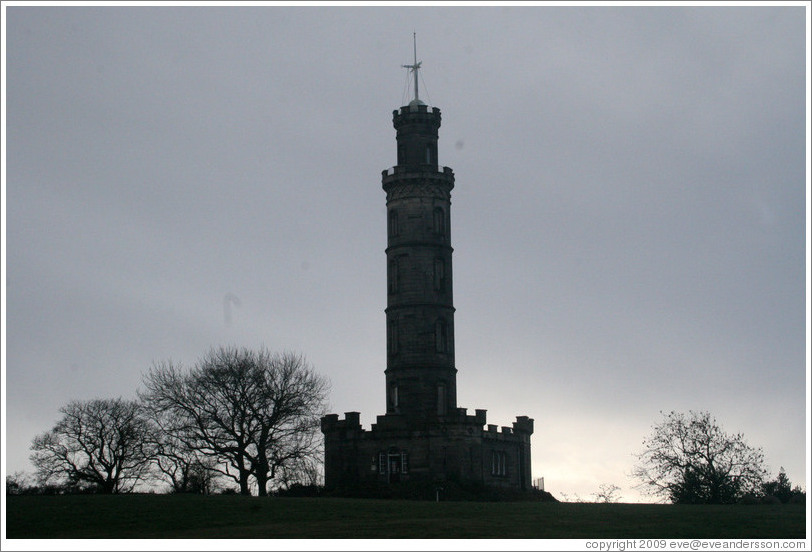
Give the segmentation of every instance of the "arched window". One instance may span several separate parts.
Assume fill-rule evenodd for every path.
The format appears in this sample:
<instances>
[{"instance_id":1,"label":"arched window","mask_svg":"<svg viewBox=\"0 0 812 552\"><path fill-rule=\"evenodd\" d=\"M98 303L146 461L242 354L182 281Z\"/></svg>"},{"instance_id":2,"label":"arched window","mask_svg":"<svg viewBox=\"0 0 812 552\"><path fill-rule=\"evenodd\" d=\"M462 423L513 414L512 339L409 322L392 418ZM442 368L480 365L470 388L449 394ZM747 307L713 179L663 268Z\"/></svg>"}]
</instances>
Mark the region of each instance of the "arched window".
<instances>
[{"instance_id":1,"label":"arched window","mask_svg":"<svg viewBox=\"0 0 812 552\"><path fill-rule=\"evenodd\" d=\"M444 353L448 353L448 330L446 321L442 319L438 319L436 323L435 332L436 344L436 348L437 352Z\"/></svg>"},{"instance_id":2,"label":"arched window","mask_svg":"<svg viewBox=\"0 0 812 552\"><path fill-rule=\"evenodd\" d=\"M426 161L425 159L426 164L432 164L432 149L431 145L426 145Z\"/></svg>"},{"instance_id":3,"label":"arched window","mask_svg":"<svg viewBox=\"0 0 812 552\"><path fill-rule=\"evenodd\" d=\"M506 476L506 453L503 451L492 451L492 475L499 476Z\"/></svg>"}]
</instances>

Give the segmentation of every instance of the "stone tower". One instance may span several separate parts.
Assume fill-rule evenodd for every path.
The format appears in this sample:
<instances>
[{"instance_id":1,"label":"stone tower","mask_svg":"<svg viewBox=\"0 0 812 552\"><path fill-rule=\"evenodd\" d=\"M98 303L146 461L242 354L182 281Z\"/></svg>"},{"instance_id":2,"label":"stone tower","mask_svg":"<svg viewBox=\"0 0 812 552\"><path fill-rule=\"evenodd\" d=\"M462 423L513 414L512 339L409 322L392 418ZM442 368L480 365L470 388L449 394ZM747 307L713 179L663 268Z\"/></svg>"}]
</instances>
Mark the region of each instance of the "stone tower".
<instances>
[{"instance_id":1,"label":"stone tower","mask_svg":"<svg viewBox=\"0 0 812 552\"><path fill-rule=\"evenodd\" d=\"M439 108L430 109L417 99L393 113L399 164L382 174L382 183L387 195L388 244L386 251L388 271L387 330L387 414L399 414L414 423L426 423L456 410L456 371L454 359L454 310L452 296L452 248L450 242L450 192L455 184L452 170L437 164L437 143L441 117Z\"/></svg>"},{"instance_id":2,"label":"stone tower","mask_svg":"<svg viewBox=\"0 0 812 552\"><path fill-rule=\"evenodd\" d=\"M415 100L393 112L398 164L382 173L382 185L386 195L388 241L386 250L387 276L386 339L387 343L386 392L386 411L368 431L361 428L359 412L347 412L344 419L333 413L322 418L321 424L325 439L325 487L358 494L381 486L420 489L452 484L525 490L531 489L530 444L534 423L528 416L519 416L511 427L486 426L486 410L478 408L473 416L457 406L456 368L454 357L454 318L450 218L451 192L455 183L452 169L438 165L438 132L441 122L440 110L419 100L417 80L420 64L416 59L413 65L404 66L414 72Z\"/></svg>"}]
</instances>

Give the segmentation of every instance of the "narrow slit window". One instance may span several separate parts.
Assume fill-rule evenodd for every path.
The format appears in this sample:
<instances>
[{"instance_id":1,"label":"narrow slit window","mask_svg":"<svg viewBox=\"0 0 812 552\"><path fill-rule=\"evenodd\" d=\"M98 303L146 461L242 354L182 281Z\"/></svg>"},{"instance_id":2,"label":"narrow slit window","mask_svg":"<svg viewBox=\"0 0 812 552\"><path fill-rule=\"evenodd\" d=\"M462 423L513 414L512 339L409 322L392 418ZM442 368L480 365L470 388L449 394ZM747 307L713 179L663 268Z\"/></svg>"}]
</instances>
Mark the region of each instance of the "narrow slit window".
<instances>
[{"instance_id":1,"label":"narrow slit window","mask_svg":"<svg viewBox=\"0 0 812 552\"><path fill-rule=\"evenodd\" d=\"M448 330L446 320L441 319L436 322L435 334L436 340L436 348L437 352L444 353L448 352Z\"/></svg>"},{"instance_id":2,"label":"narrow slit window","mask_svg":"<svg viewBox=\"0 0 812 552\"><path fill-rule=\"evenodd\" d=\"M433 212L434 226L434 231L436 235L440 237L444 240L446 236L445 211L440 207L436 207Z\"/></svg>"},{"instance_id":3,"label":"narrow slit window","mask_svg":"<svg viewBox=\"0 0 812 552\"><path fill-rule=\"evenodd\" d=\"M391 385L391 392L390 396L391 402L392 407L395 409L399 407L399 400L398 385Z\"/></svg>"},{"instance_id":4,"label":"narrow slit window","mask_svg":"<svg viewBox=\"0 0 812 552\"><path fill-rule=\"evenodd\" d=\"M389 294L396 294L399 292L400 266L399 260L396 256L389 261L389 284L388 288Z\"/></svg>"},{"instance_id":5,"label":"narrow slit window","mask_svg":"<svg viewBox=\"0 0 812 552\"><path fill-rule=\"evenodd\" d=\"M446 399L446 385L442 383L437 385L437 412L439 416L443 416L447 414Z\"/></svg>"},{"instance_id":6,"label":"narrow slit window","mask_svg":"<svg viewBox=\"0 0 812 552\"><path fill-rule=\"evenodd\" d=\"M388 327L388 349L390 354L394 355L398 353L399 347L399 333L398 320L390 320Z\"/></svg>"},{"instance_id":7,"label":"narrow slit window","mask_svg":"<svg viewBox=\"0 0 812 552\"><path fill-rule=\"evenodd\" d=\"M394 237L398 236L399 229L398 226L398 212L392 208L388 213L388 225L389 237Z\"/></svg>"},{"instance_id":8,"label":"narrow slit window","mask_svg":"<svg viewBox=\"0 0 812 552\"><path fill-rule=\"evenodd\" d=\"M440 258L436 258L434 265L434 288L436 292L444 293L446 287L445 266L444 259Z\"/></svg>"}]
</instances>

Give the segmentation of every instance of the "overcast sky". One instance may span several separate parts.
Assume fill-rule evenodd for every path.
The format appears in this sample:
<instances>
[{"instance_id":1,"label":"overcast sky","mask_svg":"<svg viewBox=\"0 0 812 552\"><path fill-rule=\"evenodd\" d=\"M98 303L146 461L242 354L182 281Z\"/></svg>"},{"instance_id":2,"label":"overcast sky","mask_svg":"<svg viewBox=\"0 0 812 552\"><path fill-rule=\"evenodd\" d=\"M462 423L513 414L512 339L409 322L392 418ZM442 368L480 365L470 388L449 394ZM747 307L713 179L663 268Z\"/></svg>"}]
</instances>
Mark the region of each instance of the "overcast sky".
<instances>
[{"instance_id":1,"label":"overcast sky","mask_svg":"<svg viewBox=\"0 0 812 552\"><path fill-rule=\"evenodd\" d=\"M212 346L231 344L301 352L332 383L331 412L359 411L365 428L385 411L386 210L380 172L396 163L392 111L410 100L404 64L412 62L412 31L423 66L421 99L442 109L439 162L453 168L452 229L458 405L488 410L488 423L510 425L518 414L535 418L531 470L556 497L590 499L602 483L619 485L624 500L642 500L629 476L642 440L663 411L709 410L728 432L743 432L751 445L762 447L773 475L783 465L793 483L808 484L805 234L809 186L805 173L806 8L798 6L756 7L495 6L491 7L8 7L5 15L6 90L4 431L6 472L29 471L30 440L59 420L58 408L74 398L133 397L152 361L192 363Z\"/></svg>"}]
</instances>

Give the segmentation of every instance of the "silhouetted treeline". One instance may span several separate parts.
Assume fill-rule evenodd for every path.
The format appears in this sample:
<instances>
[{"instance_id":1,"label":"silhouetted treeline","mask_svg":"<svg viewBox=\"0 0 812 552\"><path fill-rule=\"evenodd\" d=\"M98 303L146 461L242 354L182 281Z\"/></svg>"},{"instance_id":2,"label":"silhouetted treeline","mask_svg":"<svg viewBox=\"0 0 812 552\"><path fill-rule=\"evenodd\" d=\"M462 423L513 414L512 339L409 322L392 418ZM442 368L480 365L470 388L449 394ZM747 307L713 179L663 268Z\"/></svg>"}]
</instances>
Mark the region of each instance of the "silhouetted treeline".
<instances>
[{"instance_id":1,"label":"silhouetted treeline","mask_svg":"<svg viewBox=\"0 0 812 552\"><path fill-rule=\"evenodd\" d=\"M795 496L805 496L798 486L793 490L782 467L776 480L768 482L762 449L750 446L741 433L727 434L708 412L691 412L687 414L672 412L663 415L663 420L653 427L652 433L644 441L644 451L638 454L639 463L635 466L633 475L641 481L640 486L646 492L678 504L728 504L740 502L788 502Z\"/></svg>"},{"instance_id":2,"label":"silhouetted treeline","mask_svg":"<svg viewBox=\"0 0 812 552\"><path fill-rule=\"evenodd\" d=\"M312 486L320 484L321 464L319 421L324 414L329 382L314 371L301 355L223 347L211 350L188 370L170 361L156 364L143 376L143 388L138 393L138 400L104 399L73 401L59 409L62 417L52 429L34 438L31 448L36 480L30 483L21 473L7 478L8 494L86 492L123 493L167 483L171 492L209 493L227 491L231 480L242 494L268 495L268 491L298 485Z\"/></svg>"}]
</instances>

